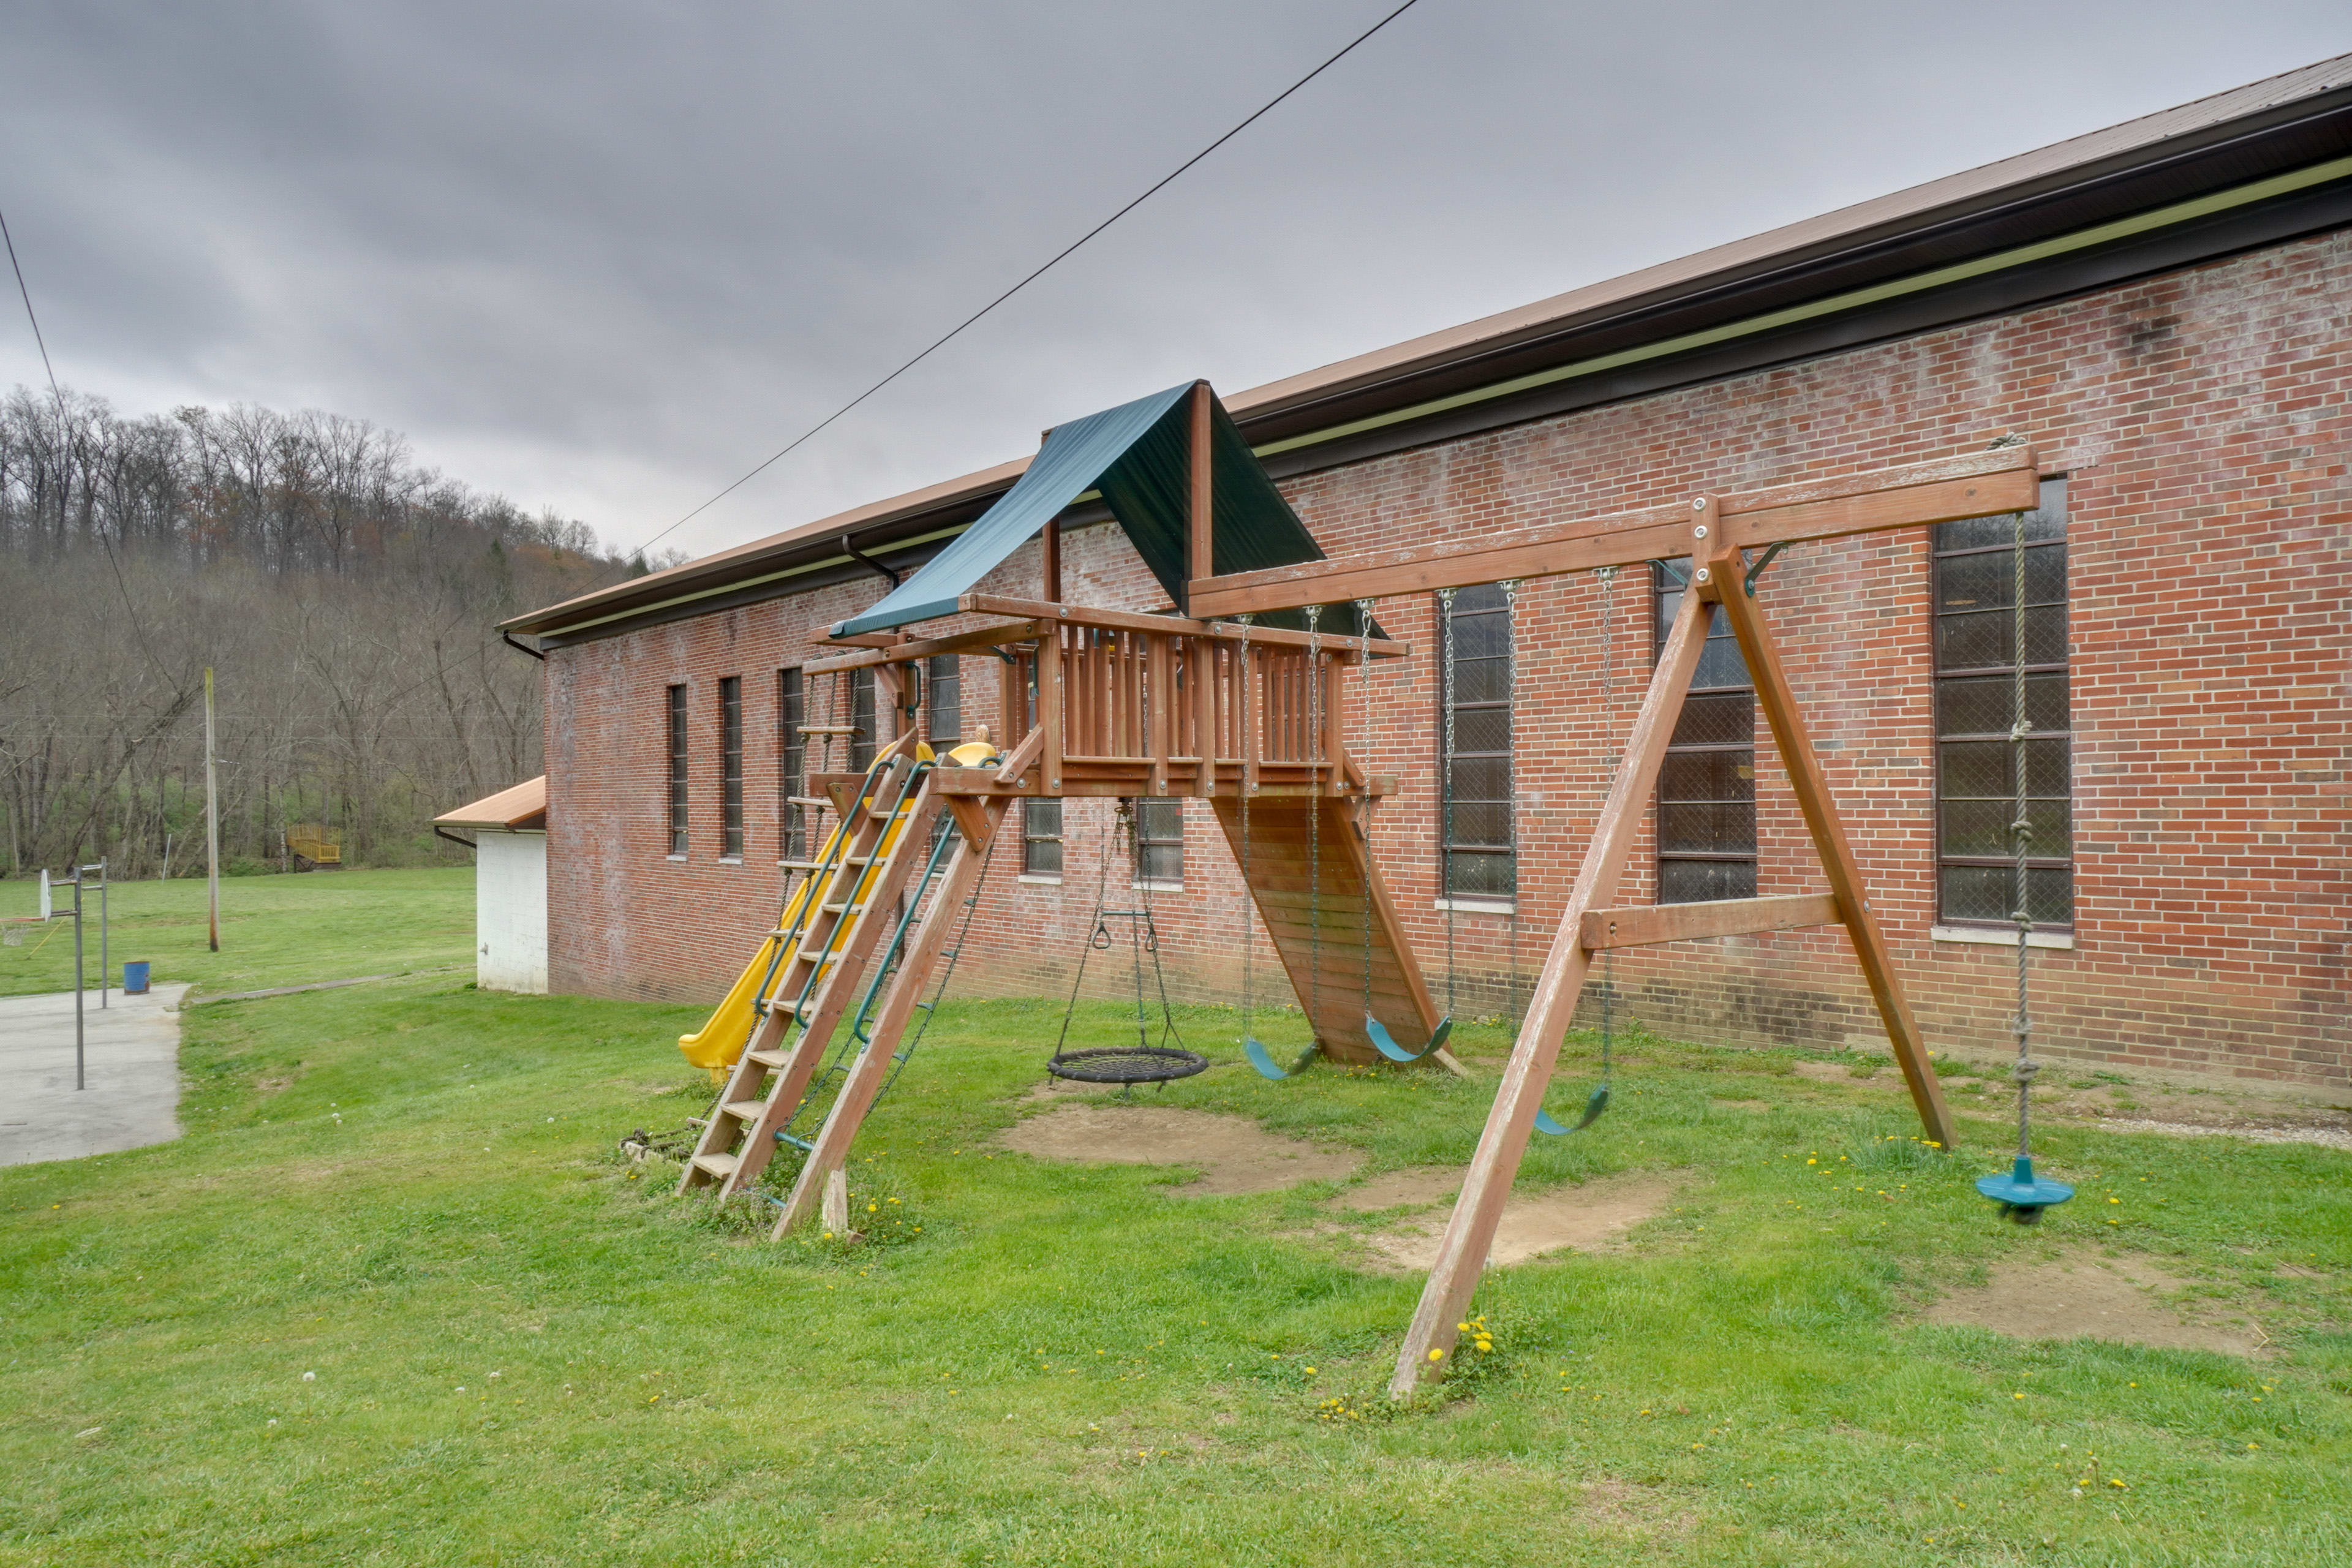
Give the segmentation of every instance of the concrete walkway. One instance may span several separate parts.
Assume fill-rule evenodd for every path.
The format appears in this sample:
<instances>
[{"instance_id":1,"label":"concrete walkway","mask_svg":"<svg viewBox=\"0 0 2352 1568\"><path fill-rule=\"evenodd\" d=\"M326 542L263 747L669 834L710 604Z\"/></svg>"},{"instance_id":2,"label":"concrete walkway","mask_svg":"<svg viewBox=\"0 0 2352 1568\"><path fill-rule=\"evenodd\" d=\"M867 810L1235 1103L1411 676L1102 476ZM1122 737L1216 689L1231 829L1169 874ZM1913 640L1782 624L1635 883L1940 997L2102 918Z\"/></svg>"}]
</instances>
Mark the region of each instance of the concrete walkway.
<instances>
[{"instance_id":1,"label":"concrete walkway","mask_svg":"<svg viewBox=\"0 0 2352 1568\"><path fill-rule=\"evenodd\" d=\"M179 1002L188 986L156 985L144 996L127 996L116 990L101 1011L96 989L84 994L86 1089L76 1091L74 998L72 992L0 998L0 1166L72 1158L166 1142L177 1137Z\"/></svg>"}]
</instances>

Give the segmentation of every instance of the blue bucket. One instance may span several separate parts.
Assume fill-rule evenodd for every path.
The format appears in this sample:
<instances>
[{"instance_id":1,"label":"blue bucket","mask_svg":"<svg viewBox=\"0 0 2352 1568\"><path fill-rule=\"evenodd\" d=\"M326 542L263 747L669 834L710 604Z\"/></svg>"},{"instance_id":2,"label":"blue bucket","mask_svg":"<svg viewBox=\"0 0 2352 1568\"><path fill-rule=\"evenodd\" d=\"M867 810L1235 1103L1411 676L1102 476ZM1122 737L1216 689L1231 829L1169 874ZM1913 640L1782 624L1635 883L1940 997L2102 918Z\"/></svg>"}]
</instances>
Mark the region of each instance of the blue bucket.
<instances>
[{"instance_id":1,"label":"blue bucket","mask_svg":"<svg viewBox=\"0 0 2352 1568\"><path fill-rule=\"evenodd\" d=\"M151 961L126 961L123 966L122 992L127 995L147 994L150 984Z\"/></svg>"}]
</instances>

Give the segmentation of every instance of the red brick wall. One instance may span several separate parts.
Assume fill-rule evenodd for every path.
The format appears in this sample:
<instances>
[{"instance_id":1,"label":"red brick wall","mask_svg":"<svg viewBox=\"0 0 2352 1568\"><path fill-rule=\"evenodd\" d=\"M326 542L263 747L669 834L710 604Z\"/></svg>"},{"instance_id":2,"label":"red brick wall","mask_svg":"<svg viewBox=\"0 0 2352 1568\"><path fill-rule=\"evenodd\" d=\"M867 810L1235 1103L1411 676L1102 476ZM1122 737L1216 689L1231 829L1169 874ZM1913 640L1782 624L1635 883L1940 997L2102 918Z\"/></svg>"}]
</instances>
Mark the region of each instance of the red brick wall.
<instances>
[{"instance_id":1,"label":"red brick wall","mask_svg":"<svg viewBox=\"0 0 2352 1568\"><path fill-rule=\"evenodd\" d=\"M2008 431L2027 436L2051 472L2068 473L2077 926L2074 950L2034 952L2040 1048L2055 1057L2314 1081L2343 1081L2352 1068L2345 974L2347 523L2347 301L2352 300L2352 236L2336 234L1962 328L1360 463L1284 486L1326 549L1338 553L1442 533L1455 540L1711 489L1735 489L1974 450ZM773 673L814 629L874 598L878 584L845 586L560 651L550 658L551 958L555 988L630 995L711 996L730 979L775 908ZM1935 940L1927 542L1915 533L1809 546L1783 554L1759 589L1930 1043L1970 1056L2007 1052L2008 952ZM1647 574L1628 570L1614 586L1613 695L1602 688L1599 583L1585 575L1528 584L1519 600L1517 984L1507 981L1513 923L1491 913L1454 917L1462 1011L1498 1012L1538 966L1651 660ZM1657 1029L1727 1041L1883 1044L1841 935L1796 932L1618 955L1625 1007ZM1358 754L1402 784L1374 819L1377 851L1442 995L1447 928L1435 904L1434 663L1424 655L1350 679ZM1018 882L1017 839L1004 839L960 984L1007 994L1063 992L1093 898L1098 807L1071 803L1063 889ZM1214 826L1188 805L1185 891L1160 896L1165 961L1180 994L1229 1000L1238 992L1242 900ZM717 678L744 675L753 844L744 867L717 866ZM693 687L696 852L680 865L662 857L662 687L682 679ZM1818 887L1808 842L1768 738L1759 737L1759 892ZM1073 601L1144 606L1161 598L1114 529L1073 535L1065 565ZM1376 609L1389 632L1431 647L1433 605L1405 598ZM967 714L993 712L992 660L966 659ZM1034 553L1002 569L1006 590L1033 592ZM1262 932L1255 947L1261 998L1280 988ZM1624 901L1651 896L1645 846Z\"/></svg>"}]
</instances>

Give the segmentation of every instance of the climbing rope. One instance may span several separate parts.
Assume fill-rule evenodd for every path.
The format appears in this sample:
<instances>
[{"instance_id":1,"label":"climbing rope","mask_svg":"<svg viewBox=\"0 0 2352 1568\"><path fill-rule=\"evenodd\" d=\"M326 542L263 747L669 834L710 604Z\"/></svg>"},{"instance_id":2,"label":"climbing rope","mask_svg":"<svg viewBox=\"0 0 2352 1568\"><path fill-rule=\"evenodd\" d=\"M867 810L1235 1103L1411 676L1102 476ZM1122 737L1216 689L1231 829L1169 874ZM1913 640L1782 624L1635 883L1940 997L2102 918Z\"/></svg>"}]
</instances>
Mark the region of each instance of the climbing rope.
<instances>
[{"instance_id":1,"label":"climbing rope","mask_svg":"<svg viewBox=\"0 0 2352 1568\"><path fill-rule=\"evenodd\" d=\"M2026 514L2021 511L2012 518L2012 682L2013 721L2010 737L2013 781L2012 860L2012 919L2016 927L2015 1006L2010 1026L2018 1048L2012 1072L2017 1090L2018 1147L2011 1173L1981 1177L1976 1184L1981 1194L2001 1205L2004 1215L2023 1226L2038 1222L2043 1209L2072 1198L2071 1185L2034 1176L2030 1152L2030 1089L2041 1068L2031 1055L2032 1025L2028 993L2029 947L2033 923L2030 907L2029 866L2032 832L2028 777L2028 747L2032 726L2027 706L2026 648Z\"/></svg>"}]
</instances>

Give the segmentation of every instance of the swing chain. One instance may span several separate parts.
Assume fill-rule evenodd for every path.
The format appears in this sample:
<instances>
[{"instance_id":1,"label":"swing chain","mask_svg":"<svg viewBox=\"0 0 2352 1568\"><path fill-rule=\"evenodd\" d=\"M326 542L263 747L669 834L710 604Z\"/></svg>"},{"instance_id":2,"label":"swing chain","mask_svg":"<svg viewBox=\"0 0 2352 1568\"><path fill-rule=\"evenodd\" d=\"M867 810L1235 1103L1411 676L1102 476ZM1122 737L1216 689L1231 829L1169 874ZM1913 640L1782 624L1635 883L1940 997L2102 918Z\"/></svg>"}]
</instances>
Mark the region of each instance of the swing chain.
<instances>
[{"instance_id":1,"label":"swing chain","mask_svg":"<svg viewBox=\"0 0 2352 1568\"><path fill-rule=\"evenodd\" d=\"M1359 811L1359 830L1362 839L1364 869L1361 880L1362 972L1362 1003L1367 1020L1372 1016L1373 909L1371 880L1371 815L1377 797L1366 791ZM1365 709L1369 712L1370 660L1368 652L1371 599L1359 597L1352 602L1358 616L1359 650L1364 674Z\"/></svg>"},{"instance_id":2,"label":"swing chain","mask_svg":"<svg viewBox=\"0 0 2352 1568\"><path fill-rule=\"evenodd\" d=\"M1308 805L1310 894L1309 919L1310 952L1307 1021L1310 1040L1319 1045L1320 925L1319 873L1319 833L1324 774L1319 762L1308 770L1313 791ZM1312 605L1304 607L1308 635L1308 745L1310 757L1319 758L1324 754L1323 677L1318 627L1322 606Z\"/></svg>"},{"instance_id":3,"label":"swing chain","mask_svg":"<svg viewBox=\"0 0 2352 1568\"><path fill-rule=\"evenodd\" d=\"M1601 599L1601 649L1602 653L1603 724L1610 736L1616 733L1613 720L1614 685L1613 659L1614 645L1613 621L1618 568L1612 563L1596 569ZM1611 1079L1613 1026L1613 949L1602 950L1601 1074L1604 1085ZM1617 758L1604 756L1603 765L1613 786Z\"/></svg>"},{"instance_id":4,"label":"swing chain","mask_svg":"<svg viewBox=\"0 0 2352 1568\"><path fill-rule=\"evenodd\" d=\"M1251 1037L1251 1016L1254 989L1254 925L1251 892L1248 884L1252 863L1251 838L1251 796L1255 782L1248 765L1254 715L1251 703L1250 637L1255 614L1244 611L1236 618L1241 630L1236 653L1239 696L1238 733L1242 783L1240 790L1241 873L1244 885L1241 905L1244 927L1244 964L1242 1005L1242 1034L1244 1040Z\"/></svg>"},{"instance_id":5,"label":"swing chain","mask_svg":"<svg viewBox=\"0 0 2352 1568\"><path fill-rule=\"evenodd\" d=\"M1511 793L1506 817L1512 888L1509 910L1507 916L1507 952L1506 1007L1515 1036L1520 1021L1517 995L1517 957L1518 931L1517 886L1517 795L1515 777L1507 786ZM1516 717L1516 605L1519 579L1504 579L1497 583L1505 600L1505 704L1503 710L1507 724ZM1511 740L1507 732L1504 748L1507 760L1511 756Z\"/></svg>"}]
</instances>

